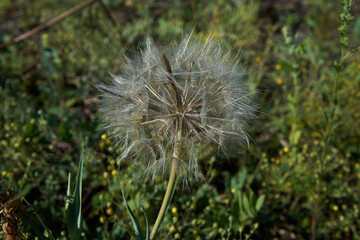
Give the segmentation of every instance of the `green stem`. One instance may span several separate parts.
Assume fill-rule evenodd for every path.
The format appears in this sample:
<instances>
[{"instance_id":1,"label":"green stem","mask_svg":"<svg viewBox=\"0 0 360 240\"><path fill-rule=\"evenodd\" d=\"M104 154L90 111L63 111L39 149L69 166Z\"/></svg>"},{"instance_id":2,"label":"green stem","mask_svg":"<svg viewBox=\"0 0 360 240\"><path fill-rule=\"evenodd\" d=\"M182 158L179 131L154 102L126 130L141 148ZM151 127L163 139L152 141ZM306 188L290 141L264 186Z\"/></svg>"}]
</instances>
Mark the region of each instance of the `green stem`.
<instances>
[{"instance_id":1,"label":"green stem","mask_svg":"<svg viewBox=\"0 0 360 240\"><path fill-rule=\"evenodd\" d=\"M335 103L335 99L338 93L338 85L341 80L341 76L343 65L345 52L345 48L341 46L341 53L339 63L339 68L337 68L336 73L335 81L331 92L330 93L330 104L331 104L330 108L330 112L324 134L323 140L324 146L320 158L320 171L318 175L317 189L316 194L314 209L312 216L312 235L311 239L316 240L317 234L317 225L320 217L319 212L319 207L321 200L321 188L323 171L326 163L326 155L328 154L330 137L330 132L334 119L337 106Z\"/></svg>"},{"instance_id":2,"label":"green stem","mask_svg":"<svg viewBox=\"0 0 360 240\"><path fill-rule=\"evenodd\" d=\"M161 207L153 228L150 235L150 239L153 240L165 216L167 209L170 204L172 196L176 186L177 174L177 169L179 164L179 160L181 152L181 135L182 135L181 131L178 131L178 135L176 141L174 145L174 150L173 155L172 166L170 174L169 180L165 194Z\"/></svg>"}]
</instances>

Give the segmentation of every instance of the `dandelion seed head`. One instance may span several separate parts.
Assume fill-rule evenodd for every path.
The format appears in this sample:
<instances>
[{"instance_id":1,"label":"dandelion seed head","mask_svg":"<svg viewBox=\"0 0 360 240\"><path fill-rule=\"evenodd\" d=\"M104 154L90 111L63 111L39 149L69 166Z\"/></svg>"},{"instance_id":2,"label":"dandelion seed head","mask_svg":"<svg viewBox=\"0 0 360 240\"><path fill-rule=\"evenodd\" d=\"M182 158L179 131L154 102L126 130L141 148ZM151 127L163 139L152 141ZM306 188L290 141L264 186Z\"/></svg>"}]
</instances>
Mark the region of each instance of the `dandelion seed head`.
<instances>
[{"instance_id":1,"label":"dandelion seed head","mask_svg":"<svg viewBox=\"0 0 360 240\"><path fill-rule=\"evenodd\" d=\"M103 119L102 129L107 130L116 144L122 147L122 154L118 157L121 161L133 158L139 163L146 166L146 176L154 177L158 173L168 173L172 162L172 154L177 135L181 130L181 153L178 173L184 180L202 177L198 162L199 154L211 145L216 145L226 153L236 153L249 138L246 132L249 120L254 118L255 105L252 100L253 93L249 89L245 73L239 69L238 59L233 58L229 52L224 53L219 44L211 39L203 42L193 40L189 35L180 44L162 48L155 45L151 39L147 39L145 49L131 57L125 56L125 70L119 75L111 75L111 84L100 84L96 87L101 91L100 106L100 113Z\"/></svg>"}]
</instances>

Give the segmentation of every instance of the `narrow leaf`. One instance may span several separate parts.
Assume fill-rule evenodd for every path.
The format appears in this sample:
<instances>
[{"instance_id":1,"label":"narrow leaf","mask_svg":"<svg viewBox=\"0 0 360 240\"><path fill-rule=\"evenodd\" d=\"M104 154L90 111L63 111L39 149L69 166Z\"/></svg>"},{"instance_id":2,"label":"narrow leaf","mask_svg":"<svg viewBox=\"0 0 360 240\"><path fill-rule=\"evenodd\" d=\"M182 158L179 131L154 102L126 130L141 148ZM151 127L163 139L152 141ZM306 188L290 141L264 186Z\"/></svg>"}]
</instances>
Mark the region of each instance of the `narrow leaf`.
<instances>
[{"instance_id":1,"label":"narrow leaf","mask_svg":"<svg viewBox=\"0 0 360 240\"><path fill-rule=\"evenodd\" d=\"M118 221L115 221L115 222L110 232L110 236L109 239L111 240L113 235L112 235L114 231L116 226L117 226Z\"/></svg>"},{"instance_id":2,"label":"narrow leaf","mask_svg":"<svg viewBox=\"0 0 360 240\"><path fill-rule=\"evenodd\" d=\"M246 167L243 167L238 173L238 174L231 178L231 184L230 182L231 188L241 191L243 187L247 176L247 172Z\"/></svg>"},{"instance_id":3,"label":"narrow leaf","mask_svg":"<svg viewBox=\"0 0 360 240\"><path fill-rule=\"evenodd\" d=\"M354 25L354 33L358 40L359 42L360 40L360 19L359 17Z\"/></svg>"},{"instance_id":4,"label":"narrow leaf","mask_svg":"<svg viewBox=\"0 0 360 240\"><path fill-rule=\"evenodd\" d=\"M81 234L83 225L82 218L81 210L82 196L82 177L84 157L84 144L82 144L82 149L78 169L75 186L73 193L69 195L71 186L70 174L69 177L67 194L66 215L66 219L68 231L71 239L74 240L80 239Z\"/></svg>"},{"instance_id":5,"label":"narrow leaf","mask_svg":"<svg viewBox=\"0 0 360 240\"><path fill-rule=\"evenodd\" d=\"M41 233L38 231L39 230L32 225L34 224L30 224L31 227L37 234L41 239L46 239L46 240L50 239L51 240L55 240L55 239L52 235L49 229L42 220L40 216L37 214L35 210L33 210L29 203L23 198L22 200L27 204L29 205L33 213L36 217L44 229L45 229L49 236L49 238L45 236Z\"/></svg>"},{"instance_id":6,"label":"narrow leaf","mask_svg":"<svg viewBox=\"0 0 360 240\"><path fill-rule=\"evenodd\" d=\"M143 235L141 231L139 223L136 217L133 213L131 209L127 203L126 200L121 183L120 184L121 190L124 202L125 202L126 207L131 219L133 226L136 239L137 240L141 240L143 239Z\"/></svg>"},{"instance_id":7,"label":"narrow leaf","mask_svg":"<svg viewBox=\"0 0 360 240\"><path fill-rule=\"evenodd\" d=\"M329 131L329 135L331 133L339 127L342 123L343 122L337 122L339 123L334 123L336 124L332 125Z\"/></svg>"},{"instance_id":8,"label":"narrow leaf","mask_svg":"<svg viewBox=\"0 0 360 240\"><path fill-rule=\"evenodd\" d=\"M71 179L71 173L69 173L68 176L67 194L67 199L65 205L65 211L67 211L69 204L69 202L73 197L71 193L71 184L72 186Z\"/></svg>"},{"instance_id":9,"label":"narrow leaf","mask_svg":"<svg viewBox=\"0 0 360 240\"><path fill-rule=\"evenodd\" d=\"M261 208L263 204L265 199L265 195L263 194L257 199L256 204L255 208L257 212L258 211L261 209Z\"/></svg>"},{"instance_id":10,"label":"narrow leaf","mask_svg":"<svg viewBox=\"0 0 360 240\"><path fill-rule=\"evenodd\" d=\"M76 184L75 191L75 200L77 204L77 214L78 212L77 219L77 228L80 229L81 225L82 216L81 213L82 192L82 175L83 171L84 153L84 144L82 144L82 149L79 166L77 174Z\"/></svg>"},{"instance_id":11,"label":"narrow leaf","mask_svg":"<svg viewBox=\"0 0 360 240\"><path fill-rule=\"evenodd\" d=\"M142 206L143 213L144 213L146 228L146 240L150 240L150 228L149 226L147 217L144 207Z\"/></svg>"},{"instance_id":12,"label":"narrow leaf","mask_svg":"<svg viewBox=\"0 0 360 240\"><path fill-rule=\"evenodd\" d=\"M254 214L250 206L249 201L246 195L247 194L243 195L243 202L244 208L247 214L251 217L253 217Z\"/></svg>"},{"instance_id":13,"label":"narrow leaf","mask_svg":"<svg viewBox=\"0 0 360 240\"><path fill-rule=\"evenodd\" d=\"M238 192L239 204L239 211L240 219L241 221L245 221L248 217L245 211L244 212L243 201L242 193L240 192Z\"/></svg>"},{"instance_id":14,"label":"narrow leaf","mask_svg":"<svg viewBox=\"0 0 360 240\"><path fill-rule=\"evenodd\" d=\"M30 219L25 215L22 217L22 221L30 226L30 227L41 240L49 240L49 238L44 235L38 228L36 228L34 224L32 224Z\"/></svg>"}]
</instances>

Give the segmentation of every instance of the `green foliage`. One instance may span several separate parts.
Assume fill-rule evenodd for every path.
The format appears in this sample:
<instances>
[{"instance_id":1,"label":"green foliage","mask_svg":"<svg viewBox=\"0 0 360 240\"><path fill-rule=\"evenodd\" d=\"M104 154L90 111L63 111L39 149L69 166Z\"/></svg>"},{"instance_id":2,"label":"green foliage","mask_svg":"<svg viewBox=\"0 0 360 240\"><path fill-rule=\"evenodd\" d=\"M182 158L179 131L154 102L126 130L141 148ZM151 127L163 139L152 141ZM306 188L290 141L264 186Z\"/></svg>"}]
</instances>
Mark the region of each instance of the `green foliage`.
<instances>
[{"instance_id":1,"label":"green foliage","mask_svg":"<svg viewBox=\"0 0 360 240\"><path fill-rule=\"evenodd\" d=\"M121 184L120 184L122 195L127 210L129 215L130 216L134 231L136 240L144 240L142 239L149 240L150 238L150 231L148 222L146 214L144 209L142 205L142 208L145 218L146 228L145 226L146 232L144 236L144 234L140 227L139 222L129 206L126 201L126 198L123 191ZM145 235L145 239L144 237Z\"/></svg>"},{"instance_id":2,"label":"green foliage","mask_svg":"<svg viewBox=\"0 0 360 240\"><path fill-rule=\"evenodd\" d=\"M122 151L121 146L114 147L106 133L96 131L99 125L96 114L98 93L92 88L92 83L106 80L109 72L116 74L122 70L122 55L143 46L147 35L163 45L177 41L191 30L196 39L205 39L211 35L234 54L241 55L254 89L258 90L259 114L248 134L254 139L248 152L235 159L227 160L210 149L203 154L200 168L205 174L204 181L177 187L173 200L158 235L159 239L311 239L314 220L317 239L359 239L360 169L359 157L360 121L360 55L356 48L359 44L359 3L347 1L293 1L285 3L278 1L234 1L230 0L210 1L124 1L104 0L116 20L116 26L112 25L105 12L98 2L70 16L40 33L0 50L0 174L13 185L17 192L23 194L50 231L46 233L41 225L30 228L32 220L22 222L22 231L27 238L58 236L62 239L68 239L64 209L69 173L80 169L75 160L81 151L81 158L86 169L82 174L83 194L74 205L76 216L72 221L75 230L81 204L82 217L85 221L82 237L90 239L127 239L134 231L128 207L132 209L133 216L141 216L145 211L148 218L138 217L139 226L151 226L155 221L167 183L166 175L146 182L132 163L121 165L113 158ZM0 43L5 42L82 2L76 1L6 1L0 1ZM127 205L123 201L120 185L127 191ZM82 152L80 139L85 139Z\"/></svg>"},{"instance_id":3,"label":"green foliage","mask_svg":"<svg viewBox=\"0 0 360 240\"><path fill-rule=\"evenodd\" d=\"M79 163L77 173L74 191L73 190L72 194L70 189L72 185L71 180L71 174L69 173L68 181L67 194L67 198L65 208L67 226L70 238L75 240L80 239L81 234L83 226L82 211L82 178L84 158L84 147L82 143L82 149Z\"/></svg>"},{"instance_id":4,"label":"green foliage","mask_svg":"<svg viewBox=\"0 0 360 240\"><path fill-rule=\"evenodd\" d=\"M230 178L230 176L225 174L230 180L230 190L232 197L231 210L233 222L233 226L238 227L243 229L247 225L249 225L254 222L257 214L261 208L265 199L265 195L263 194L257 198L255 196L253 191L249 188L244 186L247 179L247 171L246 167L242 167L238 173L234 176Z\"/></svg>"},{"instance_id":5,"label":"green foliage","mask_svg":"<svg viewBox=\"0 0 360 240\"><path fill-rule=\"evenodd\" d=\"M356 21L356 23L354 25L354 33L357 38L358 41L360 41L360 19L359 17Z\"/></svg>"},{"instance_id":6,"label":"green foliage","mask_svg":"<svg viewBox=\"0 0 360 240\"><path fill-rule=\"evenodd\" d=\"M35 232L36 236L43 240L55 240L55 238L53 237L51 232L39 215L32 209L33 211L33 213L38 221L39 221L41 225L45 230L45 235L32 223L30 218L27 215L23 216L23 221L30 226L31 230ZM30 205L24 198L23 201L25 201L30 207Z\"/></svg>"}]
</instances>

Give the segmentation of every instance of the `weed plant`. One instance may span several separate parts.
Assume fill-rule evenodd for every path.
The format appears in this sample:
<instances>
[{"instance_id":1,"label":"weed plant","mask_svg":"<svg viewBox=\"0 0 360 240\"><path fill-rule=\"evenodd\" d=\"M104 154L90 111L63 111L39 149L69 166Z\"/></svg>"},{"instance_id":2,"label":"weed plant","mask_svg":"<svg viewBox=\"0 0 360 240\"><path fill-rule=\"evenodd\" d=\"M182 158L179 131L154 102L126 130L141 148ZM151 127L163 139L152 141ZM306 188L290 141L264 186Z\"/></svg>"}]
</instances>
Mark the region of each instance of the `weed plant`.
<instances>
[{"instance_id":1,"label":"weed plant","mask_svg":"<svg viewBox=\"0 0 360 240\"><path fill-rule=\"evenodd\" d=\"M168 182L167 178L157 174L152 181L145 182L139 174L146 166L135 166L131 161L119 165L115 158L122 153L122 148L115 147L109 133L97 131L102 121L97 117L98 93L91 83L107 81L109 71L117 75L124 71L123 56L146 46L146 37L151 36L156 44L163 45L181 41L185 33L192 32L195 40L204 42L210 35L234 56L241 56L241 64L246 67L247 78L258 93L256 101L260 107L258 117L246 131L251 136L250 149L231 158L210 149L201 153L199 167L205 180L193 184L191 188L178 184L172 201L157 236L163 239L359 239L359 217L360 165L359 160L360 118L360 55L356 49L360 37L359 4L351 1L229 1L104 1L117 21L114 27L99 2L68 17L63 21L34 36L0 50L0 172L3 181L12 185L17 195L23 195L51 232L43 231L46 236L61 239L70 239L64 211L67 195L68 173L76 174L83 139L84 141L82 185L82 218L84 222L80 237L86 239L128 239L135 236L129 214L121 193L122 185L127 202L142 227L146 226L142 205L149 224L154 224ZM19 1L2 0L0 4L0 43L6 42L83 1ZM38 234L32 229L44 229L37 219L29 222L22 220L21 233L30 240Z\"/></svg>"}]
</instances>

